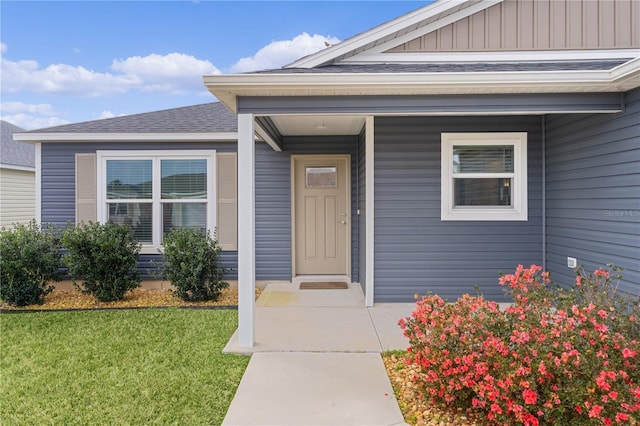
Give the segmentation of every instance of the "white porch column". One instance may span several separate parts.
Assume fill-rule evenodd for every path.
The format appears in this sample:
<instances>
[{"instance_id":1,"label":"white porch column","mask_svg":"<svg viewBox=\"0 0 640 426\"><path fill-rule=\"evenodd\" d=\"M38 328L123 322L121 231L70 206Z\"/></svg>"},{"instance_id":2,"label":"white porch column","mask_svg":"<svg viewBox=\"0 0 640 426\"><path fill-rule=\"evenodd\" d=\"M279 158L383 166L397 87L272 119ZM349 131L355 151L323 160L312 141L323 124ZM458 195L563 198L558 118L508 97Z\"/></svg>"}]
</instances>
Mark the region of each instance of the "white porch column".
<instances>
[{"instance_id":1,"label":"white porch column","mask_svg":"<svg viewBox=\"0 0 640 426\"><path fill-rule=\"evenodd\" d=\"M35 193L35 219L38 225L42 225L42 160L42 156L41 152L42 148L42 144L39 142L35 144Z\"/></svg>"},{"instance_id":2,"label":"white porch column","mask_svg":"<svg viewBox=\"0 0 640 426\"><path fill-rule=\"evenodd\" d=\"M238 121L238 255L238 340L239 346L249 348L254 346L255 338L255 177L255 158L254 119L253 114L238 114Z\"/></svg>"},{"instance_id":3,"label":"white porch column","mask_svg":"<svg viewBox=\"0 0 640 426\"><path fill-rule=\"evenodd\" d=\"M367 116L365 128L365 179L366 183L365 190L365 208L366 214L365 218L366 224L365 252L366 266L365 264L366 291L365 302L366 306L373 306L374 302L374 205L374 116Z\"/></svg>"}]
</instances>

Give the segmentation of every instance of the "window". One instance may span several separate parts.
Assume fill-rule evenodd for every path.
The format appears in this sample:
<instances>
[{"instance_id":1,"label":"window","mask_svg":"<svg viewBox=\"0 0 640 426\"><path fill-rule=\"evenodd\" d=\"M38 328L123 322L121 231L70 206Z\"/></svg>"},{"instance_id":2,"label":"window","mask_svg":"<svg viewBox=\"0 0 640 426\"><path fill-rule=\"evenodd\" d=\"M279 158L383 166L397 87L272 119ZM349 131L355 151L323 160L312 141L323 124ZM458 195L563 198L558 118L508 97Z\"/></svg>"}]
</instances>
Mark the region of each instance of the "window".
<instances>
[{"instance_id":1,"label":"window","mask_svg":"<svg viewBox=\"0 0 640 426\"><path fill-rule=\"evenodd\" d=\"M497 220L527 220L527 133L442 133L441 138L442 165L441 170L441 220L478 220L482 221Z\"/></svg>"},{"instance_id":2,"label":"window","mask_svg":"<svg viewBox=\"0 0 640 426\"><path fill-rule=\"evenodd\" d=\"M174 228L186 227L204 230L214 230L216 221L215 151L98 151L98 222L111 222L130 227L134 231L134 236L142 245L143 252L156 252L160 249L164 236Z\"/></svg>"}]
</instances>

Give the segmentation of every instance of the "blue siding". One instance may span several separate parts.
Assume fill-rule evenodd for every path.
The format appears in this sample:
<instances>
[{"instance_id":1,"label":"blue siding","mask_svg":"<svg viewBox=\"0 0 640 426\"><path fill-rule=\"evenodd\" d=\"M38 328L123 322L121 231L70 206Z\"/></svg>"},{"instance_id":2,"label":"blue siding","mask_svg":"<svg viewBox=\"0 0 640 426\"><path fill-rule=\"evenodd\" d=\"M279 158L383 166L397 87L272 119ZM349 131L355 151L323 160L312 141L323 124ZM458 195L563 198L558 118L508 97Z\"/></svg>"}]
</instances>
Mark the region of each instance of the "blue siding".
<instances>
[{"instance_id":1,"label":"blue siding","mask_svg":"<svg viewBox=\"0 0 640 426\"><path fill-rule=\"evenodd\" d=\"M145 143L125 142L100 144L92 143L42 143L42 222L64 228L68 222L75 223L75 153L93 153L98 149L121 150L135 150L206 149L214 149L220 152L232 152L236 150L236 143ZM161 255L140 255L138 269L143 275L145 279L154 279L152 272L156 270L151 260L161 261ZM237 279L237 252L222 252L222 266L232 269L225 277L232 280Z\"/></svg>"},{"instance_id":2,"label":"blue siding","mask_svg":"<svg viewBox=\"0 0 640 426\"><path fill-rule=\"evenodd\" d=\"M476 294L475 285L489 299L504 300L504 293L498 282L498 271L511 272L520 264L542 263L541 118L528 116L490 117L375 117L375 302L410 302L416 294L436 293L452 301L464 293ZM443 222L440 218L440 142L441 132L466 132L528 132L529 219L525 222Z\"/></svg>"},{"instance_id":3,"label":"blue siding","mask_svg":"<svg viewBox=\"0 0 640 426\"><path fill-rule=\"evenodd\" d=\"M567 257L573 257L589 271L609 263L624 267L624 280L620 285L621 290L640 294L640 89L626 94L626 107L624 112L616 114L562 115L546 117L546 163L547 233L547 268L556 282L564 284L573 284L575 277L573 270L567 267Z\"/></svg>"}]
</instances>

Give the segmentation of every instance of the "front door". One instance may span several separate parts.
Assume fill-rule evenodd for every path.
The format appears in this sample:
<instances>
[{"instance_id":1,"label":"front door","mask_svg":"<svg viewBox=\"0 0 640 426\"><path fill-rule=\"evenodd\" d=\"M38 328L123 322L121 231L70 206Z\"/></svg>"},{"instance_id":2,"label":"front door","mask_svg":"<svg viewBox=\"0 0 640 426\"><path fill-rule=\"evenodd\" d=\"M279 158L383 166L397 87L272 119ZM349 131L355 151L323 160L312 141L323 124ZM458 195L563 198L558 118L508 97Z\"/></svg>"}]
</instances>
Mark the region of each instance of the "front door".
<instances>
[{"instance_id":1,"label":"front door","mask_svg":"<svg viewBox=\"0 0 640 426\"><path fill-rule=\"evenodd\" d=\"M348 275L350 245L349 156L293 156L294 235L295 248L294 271L295 275Z\"/></svg>"}]
</instances>

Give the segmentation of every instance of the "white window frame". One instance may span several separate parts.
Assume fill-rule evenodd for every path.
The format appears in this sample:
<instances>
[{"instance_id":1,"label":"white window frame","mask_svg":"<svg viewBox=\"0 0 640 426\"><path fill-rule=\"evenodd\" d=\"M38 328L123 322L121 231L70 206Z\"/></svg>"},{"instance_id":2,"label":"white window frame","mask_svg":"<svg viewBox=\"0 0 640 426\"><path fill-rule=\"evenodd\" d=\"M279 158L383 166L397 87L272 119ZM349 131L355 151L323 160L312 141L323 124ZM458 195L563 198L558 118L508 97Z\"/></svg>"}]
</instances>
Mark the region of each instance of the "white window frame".
<instances>
[{"instance_id":1,"label":"white window frame","mask_svg":"<svg viewBox=\"0 0 640 426\"><path fill-rule=\"evenodd\" d=\"M152 222L152 244L142 244L141 253L146 254L162 253L162 230L160 225L162 221L161 177L160 160L206 160L207 168L207 198L196 200L207 204L207 213L206 224L207 230L213 233L217 223L216 211L217 213L216 174L217 159L215 150L133 150L129 151L123 150L114 151L106 150L96 150L97 160L97 221L104 224L108 218L108 205L106 197L107 160L152 160L152 179L153 183L151 203L153 211ZM184 201L172 200L172 202L194 202L190 199ZM147 198L139 202L150 202Z\"/></svg>"},{"instance_id":2,"label":"white window frame","mask_svg":"<svg viewBox=\"0 0 640 426\"><path fill-rule=\"evenodd\" d=\"M441 221L528 221L527 152L527 132L489 132L487 133L441 133ZM463 177L476 178L507 177L512 179L511 184L512 192L511 196L512 206L454 206L454 177L463 176L453 173L453 156L454 146L473 146L512 145L514 150L514 172L510 174L501 173L497 174L487 173L467 174Z\"/></svg>"}]
</instances>

